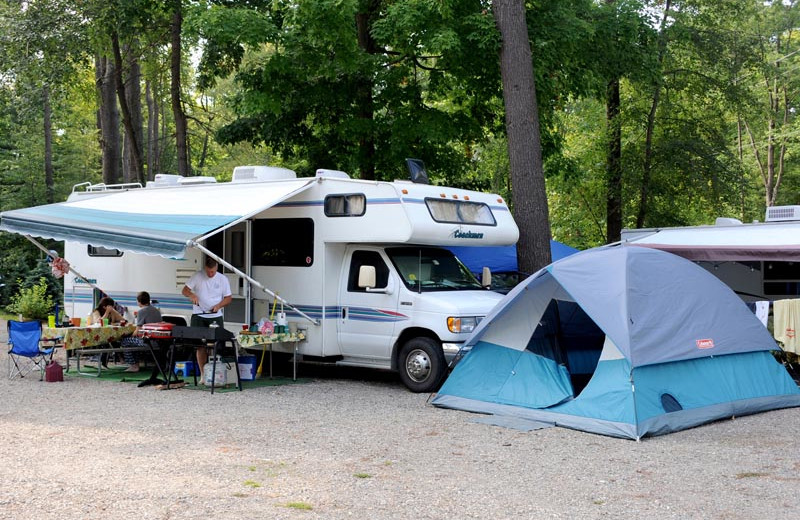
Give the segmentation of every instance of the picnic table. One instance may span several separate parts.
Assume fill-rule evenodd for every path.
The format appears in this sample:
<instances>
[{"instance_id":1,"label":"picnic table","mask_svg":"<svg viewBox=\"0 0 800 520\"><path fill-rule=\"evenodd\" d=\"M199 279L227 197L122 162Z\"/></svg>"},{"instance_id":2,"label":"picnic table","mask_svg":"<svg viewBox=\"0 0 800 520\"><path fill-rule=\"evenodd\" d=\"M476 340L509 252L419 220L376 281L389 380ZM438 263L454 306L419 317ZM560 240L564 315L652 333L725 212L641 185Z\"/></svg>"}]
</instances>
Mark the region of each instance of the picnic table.
<instances>
[{"instance_id":1,"label":"picnic table","mask_svg":"<svg viewBox=\"0 0 800 520\"><path fill-rule=\"evenodd\" d=\"M70 357L74 357L76 361L78 374L100 376L102 369L102 362L97 361L97 373L80 372L80 356L99 355L124 351L128 350L147 351L148 347L124 347L118 344L123 338L132 335L136 330L136 326L132 324L126 325L89 326L75 327L43 327L41 336L45 339L60 338L67 353L67 370L69 370Z\"/></svg>"}]
</instances>

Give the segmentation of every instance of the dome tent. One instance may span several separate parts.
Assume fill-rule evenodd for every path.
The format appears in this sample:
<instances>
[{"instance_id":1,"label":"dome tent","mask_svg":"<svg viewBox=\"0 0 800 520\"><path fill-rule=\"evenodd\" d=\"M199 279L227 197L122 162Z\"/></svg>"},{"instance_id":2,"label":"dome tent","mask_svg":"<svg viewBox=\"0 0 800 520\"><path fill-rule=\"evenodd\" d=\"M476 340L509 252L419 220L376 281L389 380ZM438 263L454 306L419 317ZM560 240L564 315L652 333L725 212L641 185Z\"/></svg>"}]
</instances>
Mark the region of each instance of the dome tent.
<instances>
[{"instance_id":1,"label":"dome tent","mask_svg":"<svg viewBox=\"0 0 800 520\"><path fill-rule=\"evenodd\" d=\"M711 274L691 262L665 252L644 248L615 246L584 251L555 262L523 281L481 322L466 343L473 348L456 367L432 402L437 406L534 420L591 432L634 439L676 431L726 417L800 405L800 390L769 351L778 348L766 329L731 290ZM585 371L590 378L582 391L576 392L575 371Z\"/></svg>"}]
</instances>

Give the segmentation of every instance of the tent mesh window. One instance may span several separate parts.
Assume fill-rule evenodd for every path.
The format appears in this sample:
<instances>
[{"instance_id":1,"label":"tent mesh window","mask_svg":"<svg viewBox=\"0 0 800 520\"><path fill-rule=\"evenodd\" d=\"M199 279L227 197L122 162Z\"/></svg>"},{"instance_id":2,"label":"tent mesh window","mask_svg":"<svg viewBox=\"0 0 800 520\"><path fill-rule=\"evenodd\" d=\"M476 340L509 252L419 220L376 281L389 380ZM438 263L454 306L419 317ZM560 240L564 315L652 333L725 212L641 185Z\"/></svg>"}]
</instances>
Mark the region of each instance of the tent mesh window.
<instances>
[{"instance_id":1,"label":"tent mesh window","mask_svg":"<svg viewBox=\"0 0 800 520\"><path fill-rule=\"evenodd\" d=\"M663 393L660 397L661 403L664 410L667 413L683 410L683 408L676 398L672 395L668 393Z\"/></svg>"}]
</instances>

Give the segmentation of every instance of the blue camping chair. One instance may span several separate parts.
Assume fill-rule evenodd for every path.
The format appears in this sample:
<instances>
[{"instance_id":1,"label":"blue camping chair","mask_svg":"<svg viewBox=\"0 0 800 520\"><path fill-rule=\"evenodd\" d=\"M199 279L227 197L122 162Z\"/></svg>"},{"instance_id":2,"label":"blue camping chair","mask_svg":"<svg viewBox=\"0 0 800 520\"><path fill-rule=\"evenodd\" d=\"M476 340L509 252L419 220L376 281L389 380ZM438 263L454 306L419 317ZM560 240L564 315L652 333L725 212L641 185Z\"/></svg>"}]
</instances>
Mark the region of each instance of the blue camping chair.
<instances>
[{"instance_id":1,"label":"blue camping chair","mask_svg":"<svg viewBox=\"0 0 800 520\"><path fill-rule=\"evenodd\" d=\"M55 344L48 348L42 348L42 343L50 340L42 340L42 327L39 321L28 321L24 322L8 320L8 343L10 347L8 354L8 368L9 380L18 376L21 378L38 368L40 372L40 380L43 379L46 364L52 360Z\"/></svg>"}]
</instances>

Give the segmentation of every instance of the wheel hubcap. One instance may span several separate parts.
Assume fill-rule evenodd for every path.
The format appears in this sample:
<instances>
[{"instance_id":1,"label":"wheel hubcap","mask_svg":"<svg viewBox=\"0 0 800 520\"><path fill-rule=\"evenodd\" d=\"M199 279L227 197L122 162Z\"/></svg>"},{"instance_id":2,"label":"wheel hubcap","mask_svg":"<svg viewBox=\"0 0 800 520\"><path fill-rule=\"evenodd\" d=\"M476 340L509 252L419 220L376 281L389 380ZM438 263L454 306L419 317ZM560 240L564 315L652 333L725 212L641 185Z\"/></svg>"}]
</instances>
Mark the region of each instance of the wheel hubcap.
<instances>
[{"instance_id":1,"label":"wheel hubcap","mask_svg":"<svg viewBox=\"0 0 800 520\"><path fill-rule=\"evenodd\" d=\"M406 358L406 371L410 378L416 382L421 382L427 379L431 372L431 363L430 359L424 351L415 348Z\"/></svg>"}]
</instances>

